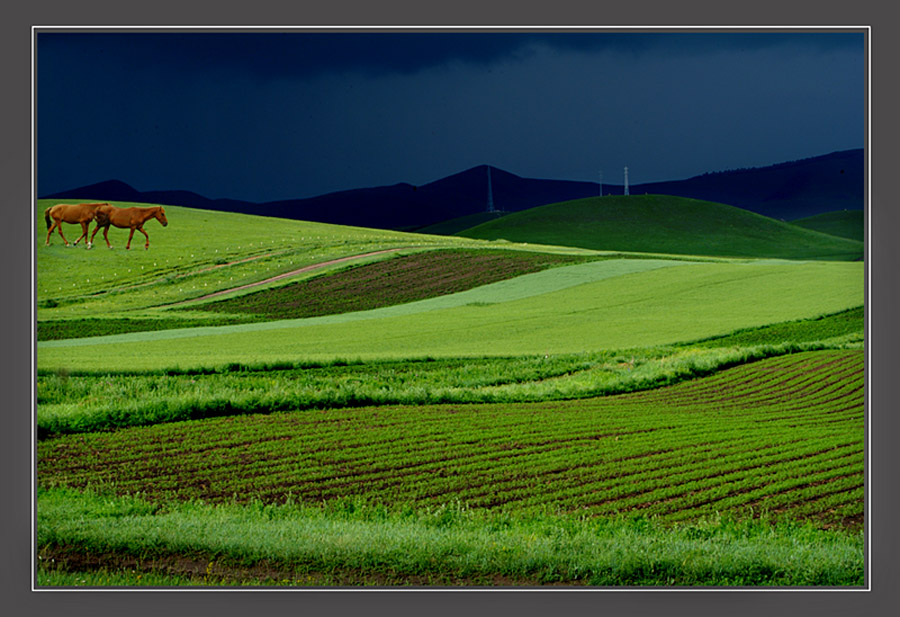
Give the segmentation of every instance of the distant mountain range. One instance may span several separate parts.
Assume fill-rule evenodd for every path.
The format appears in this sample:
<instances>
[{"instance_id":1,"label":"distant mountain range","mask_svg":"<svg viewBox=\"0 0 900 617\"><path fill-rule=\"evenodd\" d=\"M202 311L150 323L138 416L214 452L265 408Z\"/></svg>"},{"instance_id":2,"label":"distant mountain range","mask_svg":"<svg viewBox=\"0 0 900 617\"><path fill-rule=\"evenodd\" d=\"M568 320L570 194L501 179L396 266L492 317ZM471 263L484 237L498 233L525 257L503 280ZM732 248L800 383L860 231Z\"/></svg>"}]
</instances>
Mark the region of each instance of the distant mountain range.
<instances>
[{"instance_id":1,"label":"distant mountain range","mask_svg":"<svg viewBox=\"0 0 900 617\"><path fill-rule=\"evenodd\" d=\"M515 212L538 206L598 195L599 185L595 182L523 178L495 167L482 165L421 186L401 184L328 193L317 197L257 203L227 199L210 199L193 192L176 190L138 191L124 182L112 180L43 196L48 199L73 199L152 203L375 228L413 230L463 216L485 211L488 207L488 176L494 209ZM864 154L862 148L764 167L713 172L682 180L630 185L629 194L663 194L723 203L782 220L792 220L838 210L861 210L864 205ZM603 194L623 195L624 186L603 183Z\"/></svg>"}]
</instances>

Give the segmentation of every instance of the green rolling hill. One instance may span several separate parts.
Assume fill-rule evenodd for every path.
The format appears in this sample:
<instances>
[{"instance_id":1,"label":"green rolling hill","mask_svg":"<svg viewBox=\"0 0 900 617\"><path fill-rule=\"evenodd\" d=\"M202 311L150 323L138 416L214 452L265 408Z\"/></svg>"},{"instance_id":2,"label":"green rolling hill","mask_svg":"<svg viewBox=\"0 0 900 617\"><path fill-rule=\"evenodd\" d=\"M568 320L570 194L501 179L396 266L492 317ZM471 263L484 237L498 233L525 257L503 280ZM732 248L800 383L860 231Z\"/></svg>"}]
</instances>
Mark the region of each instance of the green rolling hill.
<instances>
[{"instance_id":1,"label":"green rolling hill","mask_svg":"<svg viewBox=\"0 0 900 617\"><path fill-rule=\"evenodd\" d=\"M864 241L865 225L865 216L863 210L841 210L821 214L791 221L792 224L808 229L825 233L835 236L860 241Z\"/></svg>"},{"instance_id":2,"label":"green rolling hill","mask_svg":"<svg viewBox=\"0 0 900 617\"><path fill-rule=\"evenodd\" d=\"M481 212L452 219L417 229L416 232L420 233L440 235L453 235L470 228L484 223L493 221L503 216L508 213L502 212Z\"/></svg>"},{"instance_id":3,"label":"green rolling hill","mask_svg":"<svg viewBox=\"0 0 900 617\"><path fill-rule=\"evenodd\" d=\"M776 220L724 204L664 195L594 197L547 205L512 214L460 231L457 235L472 238L569 246L600 250L736 257L832 260L858 260L864 255L862 241L836 237Z\"/></svg>"}]
</instances>

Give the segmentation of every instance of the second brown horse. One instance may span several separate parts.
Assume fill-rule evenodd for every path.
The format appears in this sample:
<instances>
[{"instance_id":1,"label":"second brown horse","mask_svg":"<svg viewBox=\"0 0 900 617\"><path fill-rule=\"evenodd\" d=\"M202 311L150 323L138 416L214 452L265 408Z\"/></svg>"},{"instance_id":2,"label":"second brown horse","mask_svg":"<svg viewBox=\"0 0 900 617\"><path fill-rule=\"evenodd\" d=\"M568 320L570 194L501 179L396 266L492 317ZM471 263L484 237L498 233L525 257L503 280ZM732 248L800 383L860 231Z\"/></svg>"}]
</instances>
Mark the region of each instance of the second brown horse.
<instances>
[{"instance_id":1,"label":"second brown horse","mask_svg":"<svg viewBox=\"0 0 900 617\"><path fill-rule=\"evenodd\" d=\"M167 226L167 220L162 206L142 207L130 207L124 208L107 205L97 209L95 216L97 226L91 236L91 244L98 230L103 227L103 235L108 247L112 248L107 236L110 225L120 228L130 228L130 232L125 249L130 249L130 245L135 229L146 235L145 249L149 249L149 236L142 226L147 221L155 217L163 226Z\"/></svg>"}]
</instances>

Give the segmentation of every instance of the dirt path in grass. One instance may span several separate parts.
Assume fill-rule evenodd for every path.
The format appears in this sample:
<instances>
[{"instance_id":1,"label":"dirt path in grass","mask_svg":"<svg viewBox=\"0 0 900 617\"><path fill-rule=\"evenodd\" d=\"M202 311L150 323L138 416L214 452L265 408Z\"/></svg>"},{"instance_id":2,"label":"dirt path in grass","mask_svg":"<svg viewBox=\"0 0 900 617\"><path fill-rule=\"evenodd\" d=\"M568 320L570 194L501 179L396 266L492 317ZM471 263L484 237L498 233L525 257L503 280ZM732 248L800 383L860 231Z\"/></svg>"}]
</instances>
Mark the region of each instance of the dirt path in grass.
<instances>
[{"instance_id":1,"label":"dirt path in grass","mask_svg":"<svg viewBox=\"0 0 900 617\"><path fill-rule=\"evenodd\" d=\"M252 288L314 270L323 268L335 264L403 250L404 247L399 247L339 258L306 266L302 268L285 273L259 281L215 292L187 300L169 304L162 306L175 306L193 302L202 301L236 291ZM226 264L222 264L207 269L212 269L216 267L223 267L242 262L260 258L261 257L253 257Z\"/></svg>"}]
</instances>

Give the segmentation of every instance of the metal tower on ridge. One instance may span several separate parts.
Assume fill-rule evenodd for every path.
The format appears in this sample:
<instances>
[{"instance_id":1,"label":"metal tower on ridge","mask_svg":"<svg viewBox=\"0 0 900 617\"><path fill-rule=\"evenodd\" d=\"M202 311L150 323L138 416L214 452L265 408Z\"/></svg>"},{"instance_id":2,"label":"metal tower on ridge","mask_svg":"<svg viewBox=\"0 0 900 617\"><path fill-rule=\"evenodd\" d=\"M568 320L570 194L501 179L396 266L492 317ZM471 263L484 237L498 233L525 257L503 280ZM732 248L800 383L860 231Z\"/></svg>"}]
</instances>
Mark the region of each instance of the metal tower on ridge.
<instances>
[{"instance_id":1,"label":"metal tower on ridge","mask_svg":"<svg viewBox=\"0 0 900 617\"><path fill-rule=\"evenodd\" d=\"M626 165L624 168L624 195L629 195L628 173L628 168Z\"/></svg>"},{"instance_id":2,"label":"metal tower on ridge","mask_svg":"<svg viewBox=\"0 0 900 617\"><path fill-rule=\"evenodd\" d=\"M491 167L487 165L487 212L495 212L492 189L491 172Z\"/></svg>"}]
</instances>

